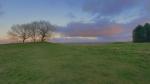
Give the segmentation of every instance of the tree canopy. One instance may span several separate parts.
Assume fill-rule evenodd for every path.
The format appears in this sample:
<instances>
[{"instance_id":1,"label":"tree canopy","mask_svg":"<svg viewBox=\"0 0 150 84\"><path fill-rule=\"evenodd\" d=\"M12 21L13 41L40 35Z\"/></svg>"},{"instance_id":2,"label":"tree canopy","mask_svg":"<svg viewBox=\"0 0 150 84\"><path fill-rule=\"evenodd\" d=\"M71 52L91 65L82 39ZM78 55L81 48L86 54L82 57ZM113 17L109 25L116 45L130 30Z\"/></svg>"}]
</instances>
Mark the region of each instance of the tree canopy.
<instances>
[{"instance_id":1,"label":"tree canopy","mask_svg":"<svg viewBox=\"0 0 150 84\"><path fill-rule=\"evenodd\" d=\"M140 25L137 26L133 31L133 42L150 42L150 24L148 23L147 22L144 26Z\"/></svg>"}]
</instances>

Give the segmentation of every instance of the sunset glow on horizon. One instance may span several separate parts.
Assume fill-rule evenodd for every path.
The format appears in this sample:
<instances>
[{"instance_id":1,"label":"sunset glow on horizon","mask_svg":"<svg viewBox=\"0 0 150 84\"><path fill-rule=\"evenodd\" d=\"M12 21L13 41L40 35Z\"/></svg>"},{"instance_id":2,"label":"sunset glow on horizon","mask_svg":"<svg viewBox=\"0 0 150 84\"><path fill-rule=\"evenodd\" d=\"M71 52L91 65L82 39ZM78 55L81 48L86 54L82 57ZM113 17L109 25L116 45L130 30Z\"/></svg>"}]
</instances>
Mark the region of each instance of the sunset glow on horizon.
<instances>
[{"instance_id":1,"label":"sunset glow on horizon","mask_svg":"<svg viewBox=\"0 0 150 84\"><path fill-rule=\"evenodd\" d=\"M28 23L34 21L38 21L43 20L48 21L52 24L56 26L57 26L57 30L53 33L52 38L48 41L57 42L103 42L128 41L132 41L132 32L135 27L140 24L144 24L145 23L150 22L150 0L0 0L0 43L5 43L11 40L8 38L7 33L13 24L21 24Z\"/></svg>"}]
</instances>

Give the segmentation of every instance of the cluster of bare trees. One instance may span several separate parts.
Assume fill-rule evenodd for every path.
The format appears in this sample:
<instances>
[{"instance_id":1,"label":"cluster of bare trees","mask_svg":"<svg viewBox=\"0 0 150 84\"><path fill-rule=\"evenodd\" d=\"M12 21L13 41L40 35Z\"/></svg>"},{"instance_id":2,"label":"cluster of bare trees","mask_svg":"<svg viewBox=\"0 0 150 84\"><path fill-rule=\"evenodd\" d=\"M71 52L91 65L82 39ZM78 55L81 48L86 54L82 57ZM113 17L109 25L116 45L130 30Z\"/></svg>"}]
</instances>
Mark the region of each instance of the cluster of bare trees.
<instances>
[{"instance_id":1,"label":"cluster of bare trees","mask_svg":"<svg viewBox=\"0 0 150 84\"><path fill-rule=\"evenodd\" d=\"M48 38L46 37L50 37L52 33L55 29L55 26L51 25L49 22L45 21L35 21L30 23L24 24L18 25L20 24L14 25L12 26L10 31L8 33L11 37L16 38L20 40L22 40L22 41L24 44L26 40L34 42L40 42L38 41L43 42Z\"/></svg>"}]
</instances>

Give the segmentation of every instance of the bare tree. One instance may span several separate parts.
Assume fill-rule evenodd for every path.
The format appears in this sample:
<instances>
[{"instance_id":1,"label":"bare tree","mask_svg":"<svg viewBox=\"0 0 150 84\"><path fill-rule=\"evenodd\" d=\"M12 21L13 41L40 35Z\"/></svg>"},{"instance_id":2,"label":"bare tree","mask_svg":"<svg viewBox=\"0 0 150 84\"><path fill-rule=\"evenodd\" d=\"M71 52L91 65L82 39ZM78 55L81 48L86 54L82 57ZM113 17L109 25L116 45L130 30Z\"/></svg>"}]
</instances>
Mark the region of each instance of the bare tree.
<instances>
[{"instance_id":1,"label":"bare tree","mask_svg":"<svg viewBox=\"0 0 150 84\"><path fill-rule=\"evenodd\" d=\"M48 36L50 36L53 31L55 30L55 26L51 25L49 22L45 21L40 21L38 22L33 22L34 26L37 26L33 29L37 29L38 31L38 37L39 37L41 42L44 42Z\"/></svg>"},{"instance_id":2,"label":"bare tree","mask_svg":"<svg viewBox=\"0 0 150 84\"><path fill-rule=\"evenodd\" d=\"M8 32L8 34L12 36L22 40L23 43L25 43L25 40L29 38L29 26L25 24L21 24L23 25L15 25L11 27L11 31Z\"/></svg>"},{"instance_id":3,"label":"bare tree","mask_svg":"<svg viewBox=\"0 0 150 84\"><path fill-rule=\"evenodd\" d=\"M30 23L32 24L28 24L29 26L29 30L30 34L29 32L31 39L34 41L32 42L36 42L36 41L38 37L38 24L35 22Z\"/></svg>"}]
</instances>

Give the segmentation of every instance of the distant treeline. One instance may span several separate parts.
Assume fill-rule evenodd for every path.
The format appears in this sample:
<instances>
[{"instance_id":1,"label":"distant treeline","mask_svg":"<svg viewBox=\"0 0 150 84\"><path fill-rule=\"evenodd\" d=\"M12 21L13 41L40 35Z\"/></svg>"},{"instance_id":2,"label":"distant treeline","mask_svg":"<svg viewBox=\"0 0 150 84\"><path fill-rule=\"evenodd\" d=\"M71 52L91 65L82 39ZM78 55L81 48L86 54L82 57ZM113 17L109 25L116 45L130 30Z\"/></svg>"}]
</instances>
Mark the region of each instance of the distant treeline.
<instances>
[{"instance_id":1,"label":"distant treeline","mask_svg":"<svg viewBox=\"0 0 150 84\"><path fill-rule=\"evenodd\" d=\"M133 42L150 42L150 24L148 23L147 22L144 26L140 25L137 26L133 31Z\"/></svg>"},{"instance_id":2,"label":"distant treeline","mask_svg":"<svg viewBox=\"0 0 150 84\"><path fill-rule=\"evenodd\" d=\"M31 42L41 42L45 41L47 37L50 37L52 32L55 30L55 26L51 25L49 22L45 21L35 21L30 23L24 24L20 24L14 25L12 26L10 31L8 33L11 38L14 38L22 41L22 43L25 43L26 39L27 40Z\"/></svg>"}]
</instances>

